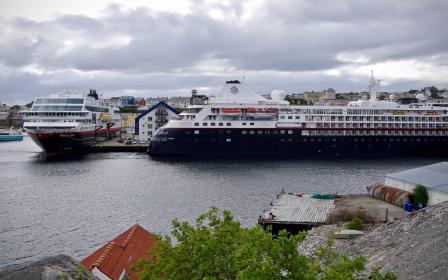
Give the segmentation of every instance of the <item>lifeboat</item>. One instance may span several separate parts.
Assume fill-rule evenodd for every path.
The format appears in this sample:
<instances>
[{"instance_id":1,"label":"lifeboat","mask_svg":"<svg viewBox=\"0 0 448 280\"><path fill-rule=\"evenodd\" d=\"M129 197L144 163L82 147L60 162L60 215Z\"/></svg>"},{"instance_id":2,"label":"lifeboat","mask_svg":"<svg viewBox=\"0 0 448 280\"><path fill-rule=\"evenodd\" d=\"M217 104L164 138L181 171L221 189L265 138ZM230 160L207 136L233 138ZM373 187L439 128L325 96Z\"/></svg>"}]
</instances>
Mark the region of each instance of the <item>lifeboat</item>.
<instances>
[{"instance_id":1,"label":"lifeboat","mask_svg":"<svg viewBox=\"0 0 448 280\"><path fill-rule=\"evenodd\" d=\"M253 113L257 114L262 113L260 114L272 113L276 113L277 111L277 109L273 108L248 108L247 111L247 113Z\"/></svg>"},{"instance_id":2,"label":"lifeboat","mask_svg":"<svg viewBox=\"0 0 448 280\"><path fill-rule=\"evenodd\" d=\"M235 108L222 108L221 111L222 113L227 114L241 114L241 109Z\"/></svg>"}]
</instances>

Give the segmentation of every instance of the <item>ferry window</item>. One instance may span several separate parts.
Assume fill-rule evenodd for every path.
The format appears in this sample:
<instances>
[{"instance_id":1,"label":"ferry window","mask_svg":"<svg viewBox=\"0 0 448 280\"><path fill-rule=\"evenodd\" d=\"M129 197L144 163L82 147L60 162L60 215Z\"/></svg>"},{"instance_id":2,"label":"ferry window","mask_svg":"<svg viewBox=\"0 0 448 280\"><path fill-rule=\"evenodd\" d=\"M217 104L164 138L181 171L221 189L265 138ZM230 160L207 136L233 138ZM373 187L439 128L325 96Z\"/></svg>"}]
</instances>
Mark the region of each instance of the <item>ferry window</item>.
<instances>
[{"instance_id":1,"label":"ferry window","mask_svg":"<svg viewBox=\"0 0 448 280\"><path fill-rule=\"evenodd\" d=\"M207 123L203 123L203 126L207 126Z\"/></svg>"},{"instance_id":2,"label":"ferry window","mask_svg":"<svg viewBox=\"0 0 448 280\"><path fill-rule=\"evenodd\" d=\"M258 134L262 134L262 130L258 130L257 133Z\"/></svg>"},{"instance_id":3,"label":"ferry window","mask_svg":"<svg viewBox=\"0 0 448 280\"><path fill-rule=\"evenodd\" d=\"M211 126L215 126L215 123L211 123Z\"/></svg>"},{"instance_id":4,"label":"ferry window","mask_svg":"<svg viewBox=\"0 0 448 280\"><path fill-rule=\"evenodd\" d=\"M254 123L250 123L250 125L254 125Z\"/></svg>"},{"instance_id":5,"label":"ferry window","mask_svg":"<svg viewBox=\"0 0 448 280\"><path fill-rule=\"evenodd\" d=\"M199 123L194 123L194 126L199 126Z\"/></svg>"},{"instance_id":6,"label":"ferry window","mask_svg":"<svg viewBox=\"0 0 448 280\"><path fill-rule=\"evenodd\" d=\"M300 119L300 116L295 116L295 119Z\"/></svg>"},{"instance_id":7,"label":"ferry window","mask_svg":"<svg viewBox=\"0 0 448 280\"><path fill-rule=\"evenodd\" d=\"M288 130L288 134L293 134L293 130Z\"/></svg>"},{"instance_id":8,"label":"ferry window","mask_svg":"<svg viewBox=\"0 0 448 280\"><path fill-rule=\"evenodd\" d=\"M277 130L273 130L272 133L273 134L278 134L278 131Z\"/></svg>"},{"instance_id":9,"label":"ferry window","mask_svg":"<svg viewBox=\"0 0 448 280\"><path fill-rule=\"evenodd\" d=\"M250 130L249 133L251 134L255 134L255 131L254 130Z\"/></svg>"},{"instance_id":10,"label":"ferry window","mask_svg":"<svg viewBox=\"0 0 448 280\"><path fill-rule=\"evenodd\" d=\"M280 134L285 134L285 130L280 130Z\"/></svg>"},{"instance_id":11,"label":"ferry window","mask_svg":"<svg viewBox=\"0 0 448 280\"><path fill-rule=\"evenodd\" d=\"M223 126L223 123L218 123L218 126Z\"/></svg>"},{"instance_id":12,"label":"ferry window","mask_svg":"<svg viewBox=\"0 0 448 280\"><path fill-rule=\"evenodd\" d=\"M199 130L194 130L194 134L199 134Z\"/></svg>"},{"instance_id":13,"label":"ferry window","mask_svg":"<svg viewBox=\"0 0 448 280\"><path fill-rule=\"evenodd\" d=\"M231 134L231 130L226 130L226 132L227 134Z\"/></svg>"},{"instance_id":14,"label":"ferry window","mask_svg":"<svg viewBox=\"0 0 448 280\"><path fill-rule=\"evenodd\" d=\"M228 138L227 137L226 142L231 142L231 140L232 139Z\"/></svg>"},{"instance_id":15,"label":"ferry window","mask_svg":"<svg viewBox=\"0 0 448 280\"><path fill-rule=\"evenodd\" d=\"M246 130L242 130L242 134L247 134L247 131Z\"/></svg>"},{"instance_id":16,"label":"ferry window","mask_svg":"<svg viewBox=\"0 0 448 280\"><path fill-rule=\"evenodd\" d=\"M280 119L285 119L285 116L280 116Z\"/></svg>"},{"instance_id":17,"label":"ferry window","mask_svg":"<svg viewBox=\"0 0 448 280\"><path fill-rule=\"evenodd\" d=\"M226 126L231 126L231 123L226 123Z\"/></svg>"},{"instance_id":18,"label":"ferry window","mask_svg":"<svg viewBox=\"0 0 448 280\"><path fill-rule=\"evenodd\" d=\"M264 134L265 133L266 134L270 134L270 131L269 130L265 130Z\"/></svg>"},{"instance_id":19,"label":"ferry window","mask_svg":"<svg viewBox=\"0 0 448 280\"><path fill-rule=\"evenodd\" d=\"M288 119L292 119L292 116L288 116Z\"/></svg>"},{"instance_id":20,"label":"ferry window","mask_svg":"<svg viewBox=\"0 0 448 280\"><path fill-rule=\"evenodd\" d=\"M244 123L243 121L242 125L246 125L245 121Z\"/></svg>"}]
</instances>

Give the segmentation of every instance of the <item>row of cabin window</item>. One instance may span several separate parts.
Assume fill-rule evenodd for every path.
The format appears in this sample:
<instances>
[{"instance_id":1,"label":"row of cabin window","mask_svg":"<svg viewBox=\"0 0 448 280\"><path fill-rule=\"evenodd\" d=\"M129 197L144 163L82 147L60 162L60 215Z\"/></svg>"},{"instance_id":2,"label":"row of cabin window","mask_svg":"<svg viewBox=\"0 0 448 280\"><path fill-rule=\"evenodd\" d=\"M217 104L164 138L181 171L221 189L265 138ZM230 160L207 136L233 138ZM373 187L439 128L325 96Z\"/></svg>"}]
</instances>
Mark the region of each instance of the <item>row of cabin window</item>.
<instances>
[{"instance_id":1,"label":"row of cabin window","mask_svg":"<svg viewBox=\"0 0 448 280\"><path fill-rule=\"evenodd\" d=\"M289 134L289 135L293 134L293 130L279 130L281 131L273 130L264 130L264 133L263 132L263 130L252 130L246 131L248 130L243 130L242 129L241 134L245 135L249 133L249 134L253 135L253 134L275 134L273 135L280 134ZM198 134L200 134L200 131L198 130L194 130L193 133L197 135ZM231 130L226 130L226 133L229 134L231 133ZM186 134L190 134L190 131L186 131ZM223 131L218 131L222 134L225 132Z\"/></svg>"},{"instance_id":2,"label":"row of cabin window","mask_svg":"<svg viewBox=\"0 0 448 280\"><path fill-rule=\"evenodd\" d=\"M353 138L355 139L346 138L348 139L340 138L331 138L333 139L325 138L308 138L294 139L290 138L286 139L282 138L281 137L280 142L294 142L292 141L299 142L415 142L413 141L419 142L423 141L424 142L445 142L448 140L445 138L439 139L429 138L431 139L424 138L422 139L418 138L414 140L414 138L395 138L397 139L389 138L380 139L378 138L373 139L371 138L366 139L362 138L361 139ZM205 138L199 139L194 137L193 142L208 142L210 140ZM223 142L224 138L211 138L210 142ZM225 138L226 142L231 142L232 138ZM243 142L246 140L243 138L239 140ZM191 142L191 139L187 139L187 142Z\"/></svg>"},{"instance_id":3,"label":"row of cabin window","mask_svg":"<svg viewBox=\"0 0 448 280\"><path fill-rule=\"evenodd\" d=\"M287 120L288 119L293 119L293 116L288 116ZM285 119L285 116L280 116L280 119ZM300 119L300 116L295 116L295 119Z\"/></svg>"},{"instance_id":4,"label":"row of cabin window","mask_svg":"<svg viewBox=\"0 0 448 280\"><path fill-rule=\"evenodd\" d=\"M216 126L216 123L212 122L211 121L210 126ZM219 124L218 122L218 126L224 126L224 123L220 122ZM208 123L205 122L201 125L204 126L208 126ZM194 123L194 126L198 126L201 124L199 123ZM231 123L227 122L226 125L227 126L231 126ZM252 122L250 123L249 124L249 125L253 126L255 124ZM247 123L245 122L242 123L243 126L247 125Z\"/></svg>"}]
</instances>

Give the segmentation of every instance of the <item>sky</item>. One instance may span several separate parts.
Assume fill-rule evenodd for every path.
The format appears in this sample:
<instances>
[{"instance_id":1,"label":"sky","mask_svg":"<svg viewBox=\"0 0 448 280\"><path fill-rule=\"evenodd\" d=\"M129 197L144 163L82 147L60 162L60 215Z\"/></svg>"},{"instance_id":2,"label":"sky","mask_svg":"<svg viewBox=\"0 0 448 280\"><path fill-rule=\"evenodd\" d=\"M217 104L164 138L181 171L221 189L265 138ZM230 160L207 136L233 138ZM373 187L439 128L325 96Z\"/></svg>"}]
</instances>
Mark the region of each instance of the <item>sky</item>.
<instances>
[{"instance_id":1,"label":"sky","mask_svg":"<svg viewBox=\"0 0 448 280\"><path fill-rule=\"evenodd\" d=\"M371 69L381 81L381 91L406 91L432 85L441 88L448 88L448 14L448 0L378 0L374 1L356 0L197 0L89 0L68 1L64 0L0 0L0 102L10 104L24 104L39 96L45 96L66 90L84 92L91 88L95 89L105 97L128 95L145 97L168 96L189 96L192 88L204 94L213 94L227 80L243 80L250 87L262 94L278 89L291 93L332 88L339 92L366 91Z\"/></svg>"}]
</instances>

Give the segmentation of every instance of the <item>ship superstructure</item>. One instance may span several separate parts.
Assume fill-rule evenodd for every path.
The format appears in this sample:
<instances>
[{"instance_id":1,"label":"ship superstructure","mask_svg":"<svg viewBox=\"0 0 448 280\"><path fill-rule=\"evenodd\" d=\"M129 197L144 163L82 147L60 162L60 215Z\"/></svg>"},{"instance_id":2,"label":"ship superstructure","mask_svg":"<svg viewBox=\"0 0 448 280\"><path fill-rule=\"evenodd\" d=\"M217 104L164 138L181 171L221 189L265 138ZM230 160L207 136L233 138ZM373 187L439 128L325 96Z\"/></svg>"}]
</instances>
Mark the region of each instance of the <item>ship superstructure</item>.
<instances>
[{"instance_id":1,"label":"ship superstructure","mask_svg":"<svg viewBox=\"0 0 448 280\"><path fill-rule=\"evenodd\" d=\"M375 80L372 73L372 80L370 84L370 100L362 100L351 102L346 106L292 106L283 100L284 96L272 96L272 100L265 99L238 81L230 81L226 83L219 94L205 98L201 96L197 98L192 97L192 105L175 120L171 120L157 132L148 150L151 155L208 156L283 156L344 156L391 155L448 154L448 119L447 108L423 102L406 105L391 101L380 101L376 99Z\"/></svg>"},{"instance_id":2,"label":"ship superstructure","mask_svg":"<svg viewBox=\"0 0 448 280\"><path fill-rule=\"evenodd\" d=\"M91 96L86 94L66 93L47 97L39 97L34 100L31 110L22 113L25 120L24 127L27 132L32 138L48 155L52 155L74 151L82 151L88 147L118 134L121 130L120 121L120 116L118 108L105 105L97 96Z\"/></svg>"}]
</instances>

